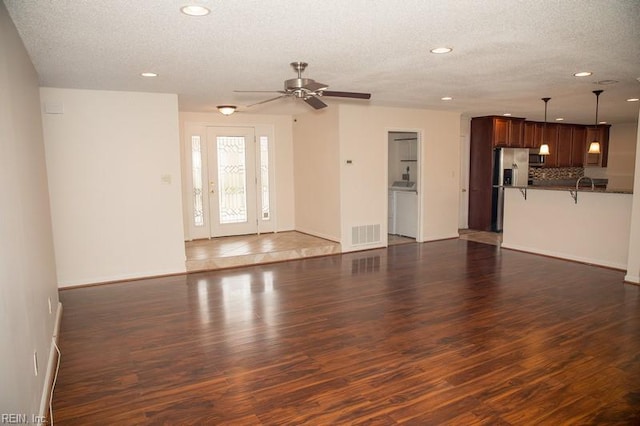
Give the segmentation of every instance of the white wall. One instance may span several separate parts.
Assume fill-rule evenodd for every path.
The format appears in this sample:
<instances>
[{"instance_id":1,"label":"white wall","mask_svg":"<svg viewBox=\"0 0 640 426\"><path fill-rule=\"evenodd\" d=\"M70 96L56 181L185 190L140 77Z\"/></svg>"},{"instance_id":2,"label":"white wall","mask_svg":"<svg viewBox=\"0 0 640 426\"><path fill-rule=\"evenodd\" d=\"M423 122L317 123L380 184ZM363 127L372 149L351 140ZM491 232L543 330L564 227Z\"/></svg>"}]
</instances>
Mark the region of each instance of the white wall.
<instances>
[{"instance_id":1,"label":"white wall","mask_svg":"<svg viewBox=\"0 0 640 426\"><path fill-rule=\"evenodd\" d=\"M318 111L314 111L296 116L293 126L294 152L295 226L297 230L334 241L341 242L340 175L340 146L338 110L335 106ZM384 157L386 162L386 151Z\"/></svg>"},{"instance_id":2,"label":"white wall","mask_svg":"<svg viewBox=\"0 0 640 426\"><path fill-rule=\"evenodd\" d=\"M625 269L627 264L629 234L631 219L632 194L605 193L582 191L578 192L578 203L574 202L568 190L546 190L528 189L526 201L518 189L509 188L505 190L504 218L502 247L515 249L621 269Z\"/></svg>"},{"instance_id":3,"label":"white wall","mask_svg":"<svg viewBox=\"0 0 640 426\"><path fill-rule=\"evenodd\" d=\"M634 187L633 183L634 179L634 166L636 155L636 143L638 126L637 123L629 123L625 124L617 124L611 127L610 132L610 144L608 158L607 177L609 180L608 187L612 189L621 189L632 190Z\"/></svg>"},{"instance_id":4,"label":"white wall","mask_svg":"<svg viewBox=\"0 0 640 426\"><path fill-rule=\"evenodd\" d=\"M634 182L634 186L637 190L633 193L632 214L628 247L627 272L625 278L626 281L640 284L640 173L635 173ZM640 125L638 125L636 136L635 170L640 171ZM640 112L638 122L640 123Z\"/></svg>"},{"instance_id":5,"label":"white wall","mask_svg":"<svg viewBox=\"0 0 640 426\"><path fill-rule=\"evenodd\" d=\"M274 151L275 187L271 189L275 192L275 203L276 231L287 231L295 229L294 196L293 169L293 138L292 117L287 115L266 115L243 113L236 113L230 116L224 116L217 112L211 113L180 112L180 132L182 143L184 144L184 131L185 123L195 123L207 126L227 126L256 127L272 126L274 130ZM191 201L189 190L185 186L183 190L184 218L185 235L188 235L188 222L191 218L185 213L189 210L187 207ZM186 163L183 157L183 187L188 181L188 177L184 174L190 172L184 165Z\"/></svg>"},{"instance_id":6,"label":"white wall","mask_svg":"<svg viewBox=\"0 0 640 426\"><path fill-rule=\"evenodd\" d=\"M360 249L351 245L351 230L353 226L380 224L384 240L379 246L386 246L387 225L388 183L387 170L388 142L387 135L389 131L416 131L422 136L419 164L421 168L418 190L423 193L423 203L420 207L421 215L421 229L417 241L426 241L458 237L460 126L460 114L451 112L350 105L340 105L340 115L340 196L342 247L344 252ZM346 160L352 160L353 164L347 164Z\"/></svg>"},{"instance_id":7,"label":"white wall","mask_svg":"<svg viewBox=\"0 0 640 426\"><path fill-rule=\"evenodd\" d=\"M162 94L42 88L40 94L44 105L59 105L63 107L64 114L42 114L58 280L59 287L185 272L185 259L181 191L180 153L177 95Z\"/></svg>"},{"instance_id":8,"label":"white wall","mask_svg":"<svg viewBox=\"0 0 640 426\"><path fill-rule=\"evenodd\" d=\"M0 192L0 306L0 340L2 347L0 354L0 413L20 413L40 415L42 399L46 401L47 371L51 365L51 346L59 310L43 141L39 106L38 77L2 2L0 2ZM34 351L37 355L39 374L34 376ZM49 298L54 311L49 313Z\"/></svg>"}]
</instances>

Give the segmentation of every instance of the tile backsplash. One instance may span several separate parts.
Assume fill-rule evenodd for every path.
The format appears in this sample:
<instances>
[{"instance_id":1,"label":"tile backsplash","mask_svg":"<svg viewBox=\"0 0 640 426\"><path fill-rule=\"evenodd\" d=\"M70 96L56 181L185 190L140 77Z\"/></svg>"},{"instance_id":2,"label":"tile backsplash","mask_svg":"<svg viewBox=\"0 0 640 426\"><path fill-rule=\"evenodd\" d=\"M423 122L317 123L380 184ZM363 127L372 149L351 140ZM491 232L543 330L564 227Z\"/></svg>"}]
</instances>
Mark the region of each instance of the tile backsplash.
<instances>
[{"instance_id":1,"label":"tile backsplash","mask_svg":"<svg viewBox=\"0 0 640 426\"><path fill-rule=\"evenodd\" d=\"M552 180L575 179L584 176L584 168L580 167L572 167L550 168L539 168L529 167L529 179L538 180Z\"/></svg>"}]
</instances>

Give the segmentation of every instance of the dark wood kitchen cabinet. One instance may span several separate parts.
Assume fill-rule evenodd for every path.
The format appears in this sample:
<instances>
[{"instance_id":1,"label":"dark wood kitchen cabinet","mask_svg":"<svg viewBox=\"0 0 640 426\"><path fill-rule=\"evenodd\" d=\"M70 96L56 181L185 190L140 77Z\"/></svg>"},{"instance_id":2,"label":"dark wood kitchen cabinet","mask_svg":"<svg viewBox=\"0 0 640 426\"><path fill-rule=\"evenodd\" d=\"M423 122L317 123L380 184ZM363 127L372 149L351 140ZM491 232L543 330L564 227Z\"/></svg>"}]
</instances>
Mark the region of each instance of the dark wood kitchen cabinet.
<instances>
[{"instance_id":1,"label":"dark wood kitchen cabinet","mask_svg":"<svg viewBox=\"0 0 640 426\"><path fill-rule=\"evenodd\" d=\"M556 160L557 164L557 167L571 167L572 163L572 142L573 126L571 125L557 124L557 156Z\"/></svg>"},{"instance_id":2,"label":"dark wood kitchen cabinet","mask_svg":"<svg viewBox=\"0 0 640 426\"><path fill-rule=\"evenodd\" d=\"M524 121L523 140L523 148L538 149L542 143L543 131L543 123L536 122L530 121Z\"/></svg>"},{"instance_id":3,"label":"dark wood kitchen cabinet","mask_svg":"<svg viewBox=\"0 0 640 426\"><path fill-rule=\"evenodd\" d=\"M492 144L493 147L524 147L524 118L491 116L485 118L491 120L493 129Z\"/></svg>"},{"instance_id":4,"label":"dark wood kitchen cabinet","mask_svg":"<svg viewBox=\"0 0 640 426\"><path fill-rule=\"evenodd\" d=\"M470 229L483 230L489 231L491 227L492 189L492 180L493 150L495 138L495 129L493 117L479 117L471 119L470 148L469 189L469 204L468 225Z\"/></svg>"},{"instance_id":5,"label":"dark wood kitchen cabinet","mask_svg":"<svg viewBox=\"0 0 640 426\"><path fill-rule=\"evenodd\" d=\"M550 154L545 157L545 163L544 167L550 168L551 167L558 167L558 143L559 125L552 123L547 123L543 128L543 138L542 142L548 144Z\"/></svg>"},{"instance_id":6,"label":"dark wood kitchen cabinet","mask_svg":"<svg viewBox=\"0 0 640 426\"><path fill-rule=\"evenodd\" d=\"M572 134L571 159L571 167L583 167L585 160L585 155L586 127L581 125L575 125L572 130Z\"/></svg>"}]
</instances>

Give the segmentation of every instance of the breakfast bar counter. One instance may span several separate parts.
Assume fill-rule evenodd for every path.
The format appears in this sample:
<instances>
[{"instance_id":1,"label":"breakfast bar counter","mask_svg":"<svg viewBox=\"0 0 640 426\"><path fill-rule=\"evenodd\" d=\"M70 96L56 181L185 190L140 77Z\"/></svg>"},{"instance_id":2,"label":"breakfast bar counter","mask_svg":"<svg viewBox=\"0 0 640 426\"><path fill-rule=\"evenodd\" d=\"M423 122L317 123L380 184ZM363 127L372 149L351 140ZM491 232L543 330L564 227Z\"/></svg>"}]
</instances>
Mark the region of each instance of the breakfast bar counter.
<instances>
[{"instance_id":1,"label":"breakfast bar counter","mask_svg":"<svg viewBox=\"0 0 640 426\"><path fill-rule=\"evenodd\" d=\"M503 247L620 269L626 269L628 253L631 217L632 194L630 190L611 190L604 188L581 187L576 191L575 186L535 186L513 187L505 186L504 195Z\"/></svg>"}]
</instances>

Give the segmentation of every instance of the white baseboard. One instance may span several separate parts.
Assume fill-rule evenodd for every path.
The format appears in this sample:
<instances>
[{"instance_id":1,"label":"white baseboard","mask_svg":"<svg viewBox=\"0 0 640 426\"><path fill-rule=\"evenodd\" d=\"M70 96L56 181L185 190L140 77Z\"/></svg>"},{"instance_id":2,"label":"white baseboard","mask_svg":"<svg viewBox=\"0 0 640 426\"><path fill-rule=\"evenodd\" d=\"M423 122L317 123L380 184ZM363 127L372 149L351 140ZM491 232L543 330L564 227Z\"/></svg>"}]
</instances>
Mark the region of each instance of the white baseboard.
<instances>
[{"instance_id":1,"label":"white baseboard","mask_svg":"<svg viewBox=\"0 0 640 426\"><path fill-rule=\"evenodd\" d=\"M180 268L161 270L145 271L133 273L112 275L107 276L89 277L73 280L59 280L58 285L59 289L72 287L115 282L142 279L153 278L173 275L186 274L186 267L184 266Z\"/></svg>"},{"instance_id":2,"label":"white baseboard","mask_svg":"<svg viewBox=\"0 0 640 426\"><path fill-rule=\"evenodd\" d=\"M505 243L503 241L501 247L505 249L511 249L526 252L543 255L556 258L569 260L589 264L621 270L626 270L626 264L618 262L606 260L573 255L561 252L557 252L513 244Z\"/></svg>"},{"instance_id":3,"label":"white baseboard","mask_svg":"<svg viewBox=\"0 0 640 426\"><path fill-rule=\"evenodd\" d=\"M49 409L49 403L51 394L53 391L52 386L57 364L57 355L56 347L60 330L62 314L62 304L58 301L58 309L57 309L49 355L40 406L39 414L41 418L45 418Z\"/></svg>"},{"instance_id":4,"label":"white baseboard","mask_svg":"<svg viewBox=\"0 0 640 426\"><path fill-rule=\"evenodd\" d=\"M624 281L627 282L636 284L640 284L640 276L633 275L627 274L626 276L625 274Z\"/></svg>"},{"instance_id":5,"label":"white baseboard","mask_svg":"<svg viewBox=\"0 0 640 426\"><path fill-rule=\"evenodd\" d=\"M314 236L338 243L341 243L340 239L334 236L326 235L325 234L309 230L302 228L296 228L296 231L313 236Z\"/></svg>"}]
</instances>

